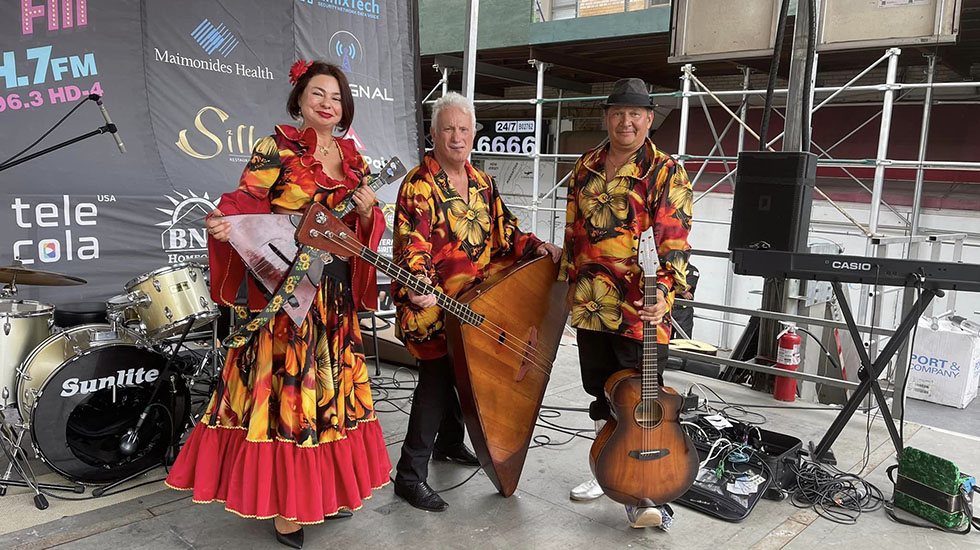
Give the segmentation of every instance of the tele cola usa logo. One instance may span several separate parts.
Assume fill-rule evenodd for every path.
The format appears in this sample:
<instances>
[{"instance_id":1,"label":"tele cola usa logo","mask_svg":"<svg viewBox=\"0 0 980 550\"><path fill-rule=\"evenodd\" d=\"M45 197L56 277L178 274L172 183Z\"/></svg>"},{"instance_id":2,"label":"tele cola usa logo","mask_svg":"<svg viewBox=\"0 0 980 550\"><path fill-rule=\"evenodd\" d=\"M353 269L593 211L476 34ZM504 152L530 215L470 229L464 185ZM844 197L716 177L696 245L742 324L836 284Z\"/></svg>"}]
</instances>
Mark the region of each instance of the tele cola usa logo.
<instances>
[{"instance_id":1,"label":"tele cola usa logo","mask_svg":"<svg viewBox=\"0 0 980 550\"><path fill-rule=\"evenodd\" d=\"M38 261L45 263L54 263L63 259L67 261L78 260L91 260L99 258L99 242L96 237L87 235L97 224L98 209L96 204L88 202L73 203L69 195L63 195L61 202L47 202L29 203L17 196L10 206L15 213L15 221L18 227L31 230L31 234L40 238L16 240L12 246L13 259L20 261L23 265L30 265Z\"/></svg>"}]
</instances>

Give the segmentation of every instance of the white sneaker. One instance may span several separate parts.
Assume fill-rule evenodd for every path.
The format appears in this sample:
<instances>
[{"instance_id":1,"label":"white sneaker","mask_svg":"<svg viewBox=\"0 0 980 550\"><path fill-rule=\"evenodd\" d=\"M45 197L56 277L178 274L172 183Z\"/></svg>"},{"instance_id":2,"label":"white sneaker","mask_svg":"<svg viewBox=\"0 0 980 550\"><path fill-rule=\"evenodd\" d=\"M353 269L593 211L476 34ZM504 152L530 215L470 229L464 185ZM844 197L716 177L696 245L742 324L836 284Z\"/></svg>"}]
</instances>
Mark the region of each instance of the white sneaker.
<instances>
[{"instance_id":1,"label":"white sneaker","mask_svg":"<svg viewBox=\"0 0 980 550\"><path fill-rule=\"evenodd\" d=\"M659 527L663 524L663 515L658 507L638 507L626 506L626 510L630 526L634 528Z\"/></svg>"},{"instance_id":2,"label":"white sneaker","mask_svg":"<svg viewBox=\"0 0 980 550\"><path fill-rule=\"evenodd\" d=\"M573 488L570 492L570 499L577 501L587 501L597 499L605 494L595 478L593 478Z\"/></svg>"}]
</instances>

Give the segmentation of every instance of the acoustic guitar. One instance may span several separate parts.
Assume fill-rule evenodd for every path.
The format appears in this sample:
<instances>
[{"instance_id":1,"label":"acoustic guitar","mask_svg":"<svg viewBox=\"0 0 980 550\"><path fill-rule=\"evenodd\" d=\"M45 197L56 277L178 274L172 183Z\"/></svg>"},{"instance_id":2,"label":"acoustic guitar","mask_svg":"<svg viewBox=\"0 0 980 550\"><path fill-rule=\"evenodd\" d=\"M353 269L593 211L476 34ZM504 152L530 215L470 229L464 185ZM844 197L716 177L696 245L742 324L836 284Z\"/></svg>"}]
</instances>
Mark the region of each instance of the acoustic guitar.
<instances>
[{"instance_id":1,"label":"acoustic guitar","mask_svg":"<svg viewBox=\"0 0 980 550\"><path fill-rule=\"evenodd\" d=\"M644 322L643 339L643 358L640 373L630 367L613 374L605 384L605 393L611 407L613 419L609 420L596 437L590 452L590 466L605 494L615 501L632 506L654 506L671 502L687 491L695 480L698 468L698 453L693 443L678 423L682 400L672 389L659 387L657 361L657 329ZM644 272L644 307L656 304L656 271L659 266L653 230L649 227L639 238L638 261Z\"/></svg>"}]
</instances>

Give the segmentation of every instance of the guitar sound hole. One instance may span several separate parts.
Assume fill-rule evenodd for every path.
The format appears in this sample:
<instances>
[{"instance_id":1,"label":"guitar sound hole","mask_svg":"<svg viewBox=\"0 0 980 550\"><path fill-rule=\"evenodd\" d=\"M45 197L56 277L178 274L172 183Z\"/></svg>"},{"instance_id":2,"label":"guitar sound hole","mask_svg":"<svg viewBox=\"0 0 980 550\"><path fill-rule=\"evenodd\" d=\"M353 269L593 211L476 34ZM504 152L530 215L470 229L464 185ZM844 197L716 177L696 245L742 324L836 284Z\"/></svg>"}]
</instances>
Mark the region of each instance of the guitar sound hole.
<instances>
[{"instance_id":1,"label":"guitar sound hole","mask_svg":"<svg viewBox=\"0 0 980 550\"><path fill-rule=\"evenodd\" d=\"M634 419L639 426L644 429L651 429L656 427L662 422L664 414L663 409L659 402L651 399L641 399L634 411Z\"/></svg>"}]
</instances>

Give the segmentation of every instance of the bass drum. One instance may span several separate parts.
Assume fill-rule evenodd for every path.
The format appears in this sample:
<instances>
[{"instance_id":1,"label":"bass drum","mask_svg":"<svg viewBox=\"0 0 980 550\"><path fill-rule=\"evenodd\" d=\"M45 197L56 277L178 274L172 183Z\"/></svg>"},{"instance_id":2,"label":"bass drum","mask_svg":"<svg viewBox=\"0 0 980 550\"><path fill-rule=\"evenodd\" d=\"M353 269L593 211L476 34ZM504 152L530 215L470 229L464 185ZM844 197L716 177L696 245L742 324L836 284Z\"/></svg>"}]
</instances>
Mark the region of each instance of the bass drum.
<instances>
[{"instance_id":1,"label":"bass drum","mask_svg":"<svg viewBox=\"0 0 980 550\"><path fill-rule=\"evenodd\" d=\"M166 357L137 346L135 336L127 330L113 330L111 325L90 324L74 327L49 337L28 356L18 374L17 393L19 413L29 423L35 451L48 466L70 480L85 484L102 484L120 480L162 462L169 446L180 437L186 424L189 408L189 393L181 376L173 370L164 373ZM120 451L120 444L129 429L135 427L153 392L155 380L164 377L139 433L134 452L128 455Z\"/></svg>"}]
</instances>

